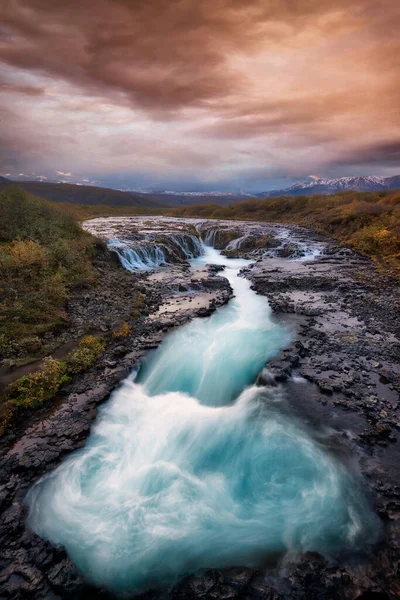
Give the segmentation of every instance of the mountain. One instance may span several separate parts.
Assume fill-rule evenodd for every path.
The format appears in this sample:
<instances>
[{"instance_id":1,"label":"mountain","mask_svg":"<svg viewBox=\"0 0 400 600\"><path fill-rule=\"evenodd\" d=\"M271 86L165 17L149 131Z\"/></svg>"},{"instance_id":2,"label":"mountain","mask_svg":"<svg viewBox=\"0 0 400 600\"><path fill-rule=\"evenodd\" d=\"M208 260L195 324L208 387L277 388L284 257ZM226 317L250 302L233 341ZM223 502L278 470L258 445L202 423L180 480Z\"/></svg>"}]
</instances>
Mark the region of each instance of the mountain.
<instances>
[{"instance_id":1,"label":"mountain","mask_svg":"<svg viewBox=\"0 0 400 600\"><path fill-rule=\"evenodd\" d=\"M386 180L388 186L388 189L400 189L400 175L395 175L397 176L387 177Z\"/></svg>"},{"instance_id":2,"label":"mountain","mask_svg":"<svg viewBox=\"0 0 400 600\"><path fill-rule=\"evenodd\" d=\"M331 194L343 191L375 191L400 188L400 175L388 177L372 176L360 176L346 177L331 179L317 179L310 181L297 183L285 189L269 191L262 194L257 194L257 197L275 197L285 195L297 196L300 195L326 194Z\"/></svg>"},{"instance_id":3,"label":"mountain","mask_svg":"<svg viewBox=\"0 0 400 600\"><path fill-rule=\"evenodd\" d=\"M4 177L0 176L0 182L10 182L10 180Z\"/></svg>"}]
</instances>

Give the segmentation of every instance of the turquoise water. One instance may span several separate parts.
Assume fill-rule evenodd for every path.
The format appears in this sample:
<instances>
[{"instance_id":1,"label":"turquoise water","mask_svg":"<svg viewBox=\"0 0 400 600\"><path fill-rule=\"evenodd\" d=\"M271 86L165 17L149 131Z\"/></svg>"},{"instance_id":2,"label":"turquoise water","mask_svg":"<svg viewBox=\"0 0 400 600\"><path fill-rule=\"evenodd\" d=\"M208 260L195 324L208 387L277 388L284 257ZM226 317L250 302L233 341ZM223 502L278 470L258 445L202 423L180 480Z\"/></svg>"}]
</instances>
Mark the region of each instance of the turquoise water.
<instances>
[{"instance_id":1,"label":"turquoise water","mask_svg":"<svg viewBox=\"0 0 400 600\"><path fill-rule=\"evenodd\" d=\"M227 265L225 273L234 289L235 298L208 319L197 319L170 335L150 357L137 376L128 378L101 409L87 444L31 489L27 499L30 527L41 536L65 547L73 560L89 579L121 594L138 592L159 585L171 584L186 574L204 567L255 566L278 554L311 550L327 554L341 550L363 548L377 538L378 520L363 495L342 464L338 462L288 413L283 392L277 388L263 389L252 385L265 360L290 341L289 331L274 322L266 300L250 290L249 283L237 273L248 261L227 259L208 247L204 256L194 260L193 264L218 263Z\"/></svg>"}]
</instances>

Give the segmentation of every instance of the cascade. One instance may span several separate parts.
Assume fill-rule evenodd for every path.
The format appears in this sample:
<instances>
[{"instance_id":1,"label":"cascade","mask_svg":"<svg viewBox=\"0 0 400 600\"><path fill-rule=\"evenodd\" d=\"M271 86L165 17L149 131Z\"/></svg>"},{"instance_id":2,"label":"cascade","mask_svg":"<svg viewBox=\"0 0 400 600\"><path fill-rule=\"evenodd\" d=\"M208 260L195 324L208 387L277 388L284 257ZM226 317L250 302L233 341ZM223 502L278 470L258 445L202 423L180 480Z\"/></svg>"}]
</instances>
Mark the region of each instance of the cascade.
<instances>
[{"instance_id":1,"label":"cascade","mask_svg":"<svg viewBox=\"0 0 400 600\"><path fill-rule=\"evenodd\" d=\"M288 329L275 321L265 298L256 295L239 272L250 261L225 257L208 246L191 265L222 264L236 297L207 319L196 319L172 333L148 357L138 373L132 373L101 408L86 445L71 455L53 472L34 485L27 496L29 526L42 537L65 547L71 558L88 579L120 594L138 593L159 586L171 585L182 577L205 567L260 566L270 557L313 550L328 555L341 551L363 549L376 540L379 522L357 482L345 467L292 415L282 388L257 388L253 382L267 360L288 343L291 335ZM186 242L179 242L186 253Z\"/></svg>"},{"instance_id":2,"label":"cascade","mask_svg":"<svg viewBox=\"0 0 400 600\"><path fill-rule=\"evenodd\" d=\"M129 271L143 270L152 269L171 262L178 262L181 260L189 260L198 256L204 251L201 242L195 235L187 233L180 234L169 234L164 236L162 242L156 242L149 237L140 242L131 242L127 240L111 239L108 243L108 247L117 253L122 265Z\"/></svg>"}]
</instances>

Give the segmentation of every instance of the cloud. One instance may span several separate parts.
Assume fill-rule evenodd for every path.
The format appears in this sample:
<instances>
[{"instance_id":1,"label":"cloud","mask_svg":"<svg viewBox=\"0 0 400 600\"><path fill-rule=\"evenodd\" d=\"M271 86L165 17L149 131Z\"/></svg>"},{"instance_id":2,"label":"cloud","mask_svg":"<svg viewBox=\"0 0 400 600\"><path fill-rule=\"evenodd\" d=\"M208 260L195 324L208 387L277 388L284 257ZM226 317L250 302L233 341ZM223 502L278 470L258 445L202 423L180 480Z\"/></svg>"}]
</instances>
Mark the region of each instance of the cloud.
<instances>
[{"instance_id":1,"label":"cloud","mask_svg":"<svg viewBox=\"0 0 400 600\"><path fill-rule=\"evenodd\" d=\"M163 0L97 0L95 8L92 1L14 0L3 9L0 30L0 95L3 108L0 112L0 169L13 171L30 169L71 178L73 173L92 174L128 172L159 178L188 178L224 181L262 177L307 176L308 172L339 173L351 162L352 168L383 170L400 169L396 147L400 139L400 113L398 109L400 58L400 6L392 0L382 0L379 4L366 0L292 0L214 0L167 2ZM66 171L56 171L60 163Z\"/></svg>"},{"instance_id":2,"label":"cloud","mask_svg":"<svg viewBox=\"0 0 400 600\"><path fill-rule=\"evenodd\" d=\"M346 152L344 156L337 161L339 165L343 163L351 164L357 166L364 166L375 167L383 164L387 167L395 167L400 174L400 138L399 140L374 143L360 147L357 147L350 152Z\"/></svg>"}]
</instances>

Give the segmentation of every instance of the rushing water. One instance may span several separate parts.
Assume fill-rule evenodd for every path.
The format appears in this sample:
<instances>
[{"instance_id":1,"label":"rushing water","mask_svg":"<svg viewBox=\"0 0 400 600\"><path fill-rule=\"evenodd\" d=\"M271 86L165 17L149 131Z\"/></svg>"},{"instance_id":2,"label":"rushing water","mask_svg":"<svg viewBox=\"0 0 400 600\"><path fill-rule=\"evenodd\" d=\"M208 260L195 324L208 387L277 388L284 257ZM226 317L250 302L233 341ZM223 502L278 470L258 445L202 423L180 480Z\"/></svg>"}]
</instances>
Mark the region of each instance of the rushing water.
<instances>
[{"instance_id":1,"label":"rushing water","mask_svg":"<svg viewBox=\"0 0 400 600\"><path fill-rule=\"evenodd\" d=\"M116 252L124 268L130 271L147 270L152 269L171 262L171 258L177 259L190 260L202 254L203 250L203 245L197 236L189 233L175 233L166 235L164 242L159 242L149 239L144 243L130 242L121 240L117 238L108 241L108 246Z\"/></svg>"},{"instance_id":2,"label":"rushing water","mask_svg":"<svg viewBox=\"0 0 400 600\"><path fill-rule=\"evenodd\" d=\"M248 261L227 259L208 247L205 255L192 262L226 264L225 273L234 289L235 299L207 319L197 319L173 333L149 357L136 378L133 374L102 408L86 446L72 455L56 470L33 487L28 496L29 524L39 535L65 547L76 564L88 578L119 593L132 593L158 585L169 585L185 574L204 567L257 566L270 557L292 551L313 550L328 554L343 549L363 547L376 539L377 520L364 497L342 464L331 455L289 414L280 388L257 388L252 383L266 360L288 342L290 332L274 322L266 300L251 291L249 283L237 273Z\"/></svg>"}]
</instances>

